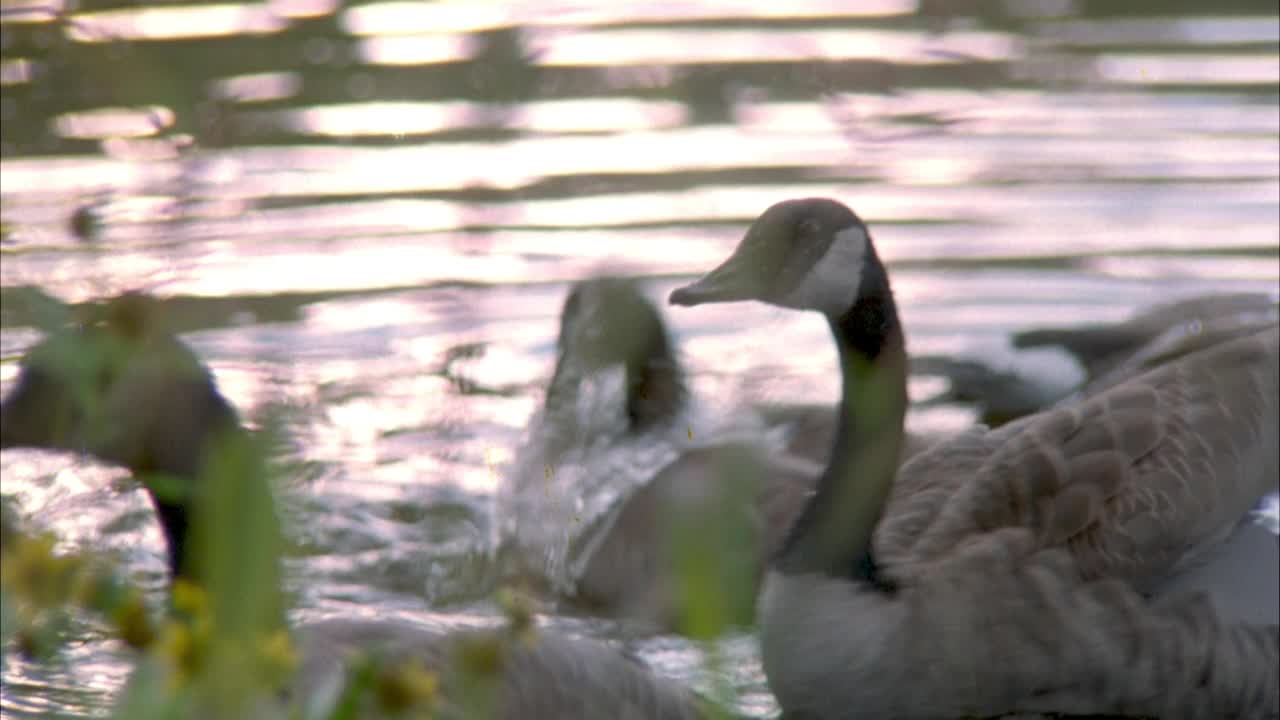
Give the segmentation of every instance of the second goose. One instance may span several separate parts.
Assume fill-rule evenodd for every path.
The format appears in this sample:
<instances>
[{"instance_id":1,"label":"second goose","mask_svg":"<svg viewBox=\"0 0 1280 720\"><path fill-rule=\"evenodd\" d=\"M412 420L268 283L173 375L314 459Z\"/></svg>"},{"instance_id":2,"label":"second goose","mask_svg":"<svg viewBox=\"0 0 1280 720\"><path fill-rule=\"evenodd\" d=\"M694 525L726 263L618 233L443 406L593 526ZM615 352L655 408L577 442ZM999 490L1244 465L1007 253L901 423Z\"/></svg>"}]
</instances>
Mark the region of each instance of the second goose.
<instances>
[{"instance_id":1,"label":"second goose","mask_svg":"<svg viewBox=\"0 0 1280 720\"><path fill-rule=\"evenodd\" d=\"M564 302L557 344L557 362L542 408L531 422L528 437L499 496L498 516L505 556L527 572L550 579L554 589L583 609L634 620L653 627L702 633L716 629L691 627L688 612L700 591L720 606L720 619L730 625L750 622L756 585L768 553L774 550L813 486L819 466L766 451L763 428L750 412L714 417L693 399L662 315L631 279L605 276L576 283Z\"/></svg>"},{"instance_id":2,"label":"second goose","mask_svg":"<svg viewBox=\"0 0 1280 720\"><path fill-rule=\"evenodd\" d=\"M759 602L763 657L768 681L787 715L810 718L946 718L1028 712L1135 715L1174 718L1275 717L1280 706L1280 636L1275 625L1226 624L1202 596L1150 602L1138 592L1223 538L1277 479L1278 332L1276 326L1182 358L1064 408L1032 416L997 431L978 429L930 448L898 470L906 397L907 359L903 332L886 272L862 220L837 200L816 198L778 202L755 220L731 258L700 280L670 295L680 305L750 300L824 314L837 345L843 382L837 438L818 486L770 567Z\"/></svg>"}]
</instances>

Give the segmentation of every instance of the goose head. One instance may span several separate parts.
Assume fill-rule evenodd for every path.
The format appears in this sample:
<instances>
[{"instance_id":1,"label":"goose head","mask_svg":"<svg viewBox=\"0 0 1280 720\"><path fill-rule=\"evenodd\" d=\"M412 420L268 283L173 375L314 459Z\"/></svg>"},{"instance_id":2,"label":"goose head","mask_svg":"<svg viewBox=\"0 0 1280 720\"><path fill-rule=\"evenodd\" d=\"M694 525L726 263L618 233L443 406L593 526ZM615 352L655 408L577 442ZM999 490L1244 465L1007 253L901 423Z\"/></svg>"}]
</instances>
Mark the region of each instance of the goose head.
<instances>
[{"instance_id":1,"label":"goose head","mask_svg":"<svg viewBox=\"0 0 1280 720\"><path fill-rule=\"evenodd\" d=\"M884 276L866 227L853 211L840 202L825 198L807 198L779 202L770 207L754 221L733 253L725 262L691 285L673 291L669 299L673 304L691 306L707 303L755 300L790 309L819 311L830 318L837 318L851 307L869 276Z\"/></svg>"},{"instance_id":2,"label":"goose head","mask_svg":"<svg viewBox=\"0 0 1280 720\"><path fill-rule=\"evenodd\" d=\"M902 447L906 397L906 354L904 340L886 270L877 255L866 226L849 207L827 197L786 200L770 206L752 224L729 258L702 278L671 293L670 302L679 305L755 300L786 308L820 312L826 317L839 353L842 395L833 447L816 492L793 525L780 553L774 558L774 568L795 574L815 572L886 586L872 561L870 538L888 496Z\"/></svg>"},{"instance_id":3,"label":"goose head","mask_svg":"<svg viewBox=\"0 0 1280 720\"><path fill-rule=\"evenodd\" d=\"M612 367L623 367L626 377L626 409L632 429L642 429L675 415L681 408L686 396L683 379L663 320L658 310L633 281L619 277L602 276L578 282L566 298L561 314L556 369L548 391L548 401L573 394L582 376Z\"/></svg>"}]
</instances>

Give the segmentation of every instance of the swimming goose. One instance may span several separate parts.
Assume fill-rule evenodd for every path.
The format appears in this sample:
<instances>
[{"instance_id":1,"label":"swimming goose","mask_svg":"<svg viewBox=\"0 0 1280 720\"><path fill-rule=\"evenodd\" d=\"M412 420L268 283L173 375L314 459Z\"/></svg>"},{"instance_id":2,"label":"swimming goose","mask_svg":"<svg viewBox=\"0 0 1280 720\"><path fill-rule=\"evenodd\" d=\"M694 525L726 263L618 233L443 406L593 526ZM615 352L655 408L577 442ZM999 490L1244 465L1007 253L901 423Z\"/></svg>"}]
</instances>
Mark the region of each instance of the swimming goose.
<instances>
[{"instance_id":1,"label":"swimming goose","mask_svg":"<svg viewBox=\"0 0 1280 720\"><path fill-rule=\"evenodd\" d=\"M1112 387L1146 371L1199 350L1216 346L1234 338L1252 335L1276 324L1280 317L1280 305L1275 296L1262 293L1237 293L1199 296L1154 306L1117 325L1028 331L1014 337L1016 347L1058 345L1074 355L1087 371L1087 380L1076 392L1059 402L1065 404Z\"/></svg>"},{"instance_id":2,"label":"swimming goose","mask_svg":"<svg viewBox=\"0 0 1280 720\"><path fill-rule=\"evenodd\" d=\"M145 296L127 295L108 304L103 317L78 328L57 328L24 355L16 384L0 406L0 448L27 447L75 450L127 468L141 479L162 527L171 574L201 585L223 579L227 561L255 564L248 573L259 584L279 588L275 548L247 547L248 540L270 539L275 524L272 495L261 468L247 460L242 474L214 473L205 466L223 462L219 452L249 438L231 404L221 395L210 373L186 345L161 329ZM438 673L446 700L464 692L458 658L479 641L498 646L495 717L504 718L696 718L705 716L706 706L683 687L650 674L643 666L603 643L539 630L531 639L510 640L503 631L442 632L405 623L333 620L308 623L294 630L296 645L305 651L296 689L305 698L317 687L332 686L352 646L418 659ZM251 622L267 631L283 622L283 604L256 609ZM207 492L210 479L236 483L232 507ZM438 709L444 718L452 715L451 705ZM207 552L216 541L219 553ZM218 532L232 526L237 532Z\"/></svg>"},{"instance_id":3,"label":"swimming goose","mask_svg":"<svg viewBox=\"0 0 1280 720\"><path fill-rule=\"evenodd\" d=\"M1014 333L1011 346L1019 350L1058 347L1070 355L1084 377L1075 385L1052 381L1013 369L998 370L981 361L929 355L912 359L912 372L945 376L951 388L937 399L976 404L985 423L999 425L1063 402L1070 402L1119 383L1163 363L1232 338L1250 334L1275 323L1280 316L1280 309L1275 296L1264 293L1219 293L1191 297L1147 307L1124 321L1069 327L1045 327Z\"/></svg>"},{"instance_id":4,"label":"swimming goose","mask_svg":"<svg viewBox=\"0 0 1280 720\"><path fill-rule=\"evenodd\" d=\"M1190 555L1217 541L1277 480L1277 361L1280 330L1274 327L1187 356L1062 409L1031 416L994 432L980 428L941 442L897 469L905 408L907 359L903 334L887 275L862 220L837 200L819 198L784 201L769 208L753 224L729 259L701 279L670 294L678 305L749 300L824 314L837 344L843 382L838 435L818 488L772 561L758 602L765 674L786 715L809 718L949 718L1027 712L1134 715L1167 718L1276 717L1280 712L1280 633L1275 625L1226 624L1201 595L1150 602L1135 589L1171 572Z\"/></svg>"},{"instance_id":5,"label":"swimming goose","mask_svg":"<svg viewBox=\"0 0 1280 720\"><path fill-rule=\"evenodd\" d=\"M708 418L690 396L678 357L659 311L633 280L604 276L577 282L565 299L557 344L557 361L542 409L531 421L529 434L497 499L504 555L526 572L548 576L554 588L581 609L637 621L635 626L686 631L685 604L692 584L712 582L728 624L748 623L753 613L755 589L766 559L811 491L819 466L762 449L763 428L752 420ZM697 530L697 544L717 572L685 578L676 535ZM748 475L725 471L730 467L750 468Z\"/></svg>"},{"instance_id":6,"label":"swimming goose","mask_svg":"<svg viewBox=\"0 0 1280 720\"><path fill-rule=\"evenodd\" d=\"M1019 332L1013 336L1013 345L1017 348L1059 346L1076 358L1090 379L1102 378L1123 367L1137 371L1200 349L1220 344L1226 340L1255 332L1275 323L1280 310L1275 297L1265 293L1219 293L1200 295L1150 306L1121 322L1085 325L1076 327L1042 328Z\"/></svg>"}]
</instances>

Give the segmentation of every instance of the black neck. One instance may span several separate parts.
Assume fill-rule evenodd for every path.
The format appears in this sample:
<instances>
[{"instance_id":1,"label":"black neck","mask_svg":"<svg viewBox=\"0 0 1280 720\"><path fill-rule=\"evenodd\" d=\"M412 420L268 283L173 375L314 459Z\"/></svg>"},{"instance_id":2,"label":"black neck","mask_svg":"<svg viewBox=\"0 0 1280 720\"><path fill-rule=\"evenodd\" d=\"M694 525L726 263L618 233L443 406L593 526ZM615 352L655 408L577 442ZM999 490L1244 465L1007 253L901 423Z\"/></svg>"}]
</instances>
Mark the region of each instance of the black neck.
<instances>
[{"instance_id":1,"label":"black neck","mask_svg":"<svg viewBox=\"0 0 1280 720\"><path fill-rule=\"evenodd\" d=\"M815 494L793 526L774 567L787 574L816 574L855 579L883 588L889 587L879 575L872 551L872 536L887 500L899 461L906 401L906 357L904 341L888 279L875 257L863 273L860 296L843 315L828 320L837 343L843 386L833 451Z\"/></svg>"},{"instance_id":2,"label":"black neck","mask_svg":"<svg viewBox=\"0 0 1280 720\"><path fill-rule=\"evenodd\" d=\"M659 328L644 343L642 352L632 359L623 363L625 371L625 409L631 430L641 431L672 418L681 410L687 396L684 378L678 362L672 353L670 344L664 332ZM563 356L558 360L555 372L548 386L546 401L547 407L556 407L562 402L576 397L580 376L568 371L574 362ZM584 365L589 369L596 364L588 360Z\"/></svg>"},{"instance_id":3,"label":"black neck","mask_svg":"<svg viewBox=\"0 0 1280 720\"><path fill-rule=\"evenodd\" d=\"M245 440L247 435L234 408L224 399L209 377L177 383L169 387L171 405L161 412L152 432L148 432L142 442L109 449L103 454L124 464L142 481L155 510L167 544L169 568L173 577L201 581L197 558L192 555L196 529L189 520L203 511L199 507L216 488L208 486L223 479L206 477L218 453Z\"/></svg>"},{"instance_id":4,"label":"black neck","mask_svg":"<svg viewBox=\"0 0 1280 720\"><path fill-rule=\"evenodd\" d=\"M658 330L647 344L644 357L634 362L627 363L626 372L627 402L627 414L633 429L642 430L656 424L673 418L682 406L686 396L686 392L682 375L664 332Z\"/></svg>"},{"instance_id":5,"label":"black neck","mask_svg":"<svg viewBox=\"0 0 1280 720\"><path fill-rule=\"evenodd\" d=\"M189 530L187 502L161 498L162 493L157 493L148 485L147 494L159 520L166 543L168 565L172 579L182 578L190 580L197 580L198 573L187 563Z\"/></svg>"},{"instance_id":6,"label":"black neck","mask_svg":"<svg viewBox=\"0 0 1280 720\"><path fill-rule=\"evenodd\" d=\"M133 469L144 481L166 538L170 568L174 580L184 579L207 590L211 594L220 625L233 631L283 627L285 616L278 557L282 544L265 454L260 441L241 426L234 410L210 384L210 402L201 410L208 414L194 425L202 429L181 452L167 457L174 462L153 462L166 457L164 453L148 453L153 461Z\"/></svg>"}]
</instances>

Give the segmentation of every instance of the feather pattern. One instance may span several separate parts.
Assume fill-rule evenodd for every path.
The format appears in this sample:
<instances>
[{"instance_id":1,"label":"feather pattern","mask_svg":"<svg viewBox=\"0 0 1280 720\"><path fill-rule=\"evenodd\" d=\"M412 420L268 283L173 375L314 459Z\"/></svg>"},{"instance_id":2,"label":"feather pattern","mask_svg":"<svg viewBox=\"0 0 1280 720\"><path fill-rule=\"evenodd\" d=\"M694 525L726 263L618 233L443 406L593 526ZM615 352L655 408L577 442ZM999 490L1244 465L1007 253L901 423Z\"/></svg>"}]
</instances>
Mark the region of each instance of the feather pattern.
<instances>
[{"instance_id":1,"label":"feather pattern","mask_svg":"<svg viewBox=\"0 0 1280 720\"><path fill-rule=\"evenodd\" d=\"M1140 592L1225 537L1276 479L1277 385L1280 332L1274 322L1253 334L1201 348L1091 396L990 431L981 427L935 444L899 470L873 454L902 429L907 365L891 291L868 234L844 232L863 224L848 208L833 200L816 198L778 202L757 219L730 258L702 279L672 293L671 302L688 305L749 299L825 313L840 352L843 384L838 437L818 489L792 528L787 547L769 570L759 602L762 652L768 681L788 717L816 719L981 717L1033 713L1175 718L1280 718L1280 633L1276 624L1225 623L1206 595L1194 594L1150 600ZM835 291L794 291L797 283L828 281L840 273L798 277L781 272L789 247L822 247L815 234L867 243L850 284L863 288L849 310L838 315L825 305L794 303L796 297L832 297ZM848 320L866 307L884 308L867 323Z\"/></svg>"},{"instance_id":2,"label":"feather pattern","mask_svg":"<svg viewBox=\"0 0 1280 720\"><path fill-rule=\"evenodd\" d=\"M1277 489L1277 459L1278 329L1273 327L1165 365L1080 402L1024 419L993 431L975 430L954 440L940 442L903 467L876 540L882 556L910 564L937 560L964 537L1005 527L1024 526L1035 530L1040 547L1065 546L1073 553L1082 578L1118 577L1142 589L1178 571L1208 548L1216 545L1263 495Z\"/></svg>"}]
</instances>

